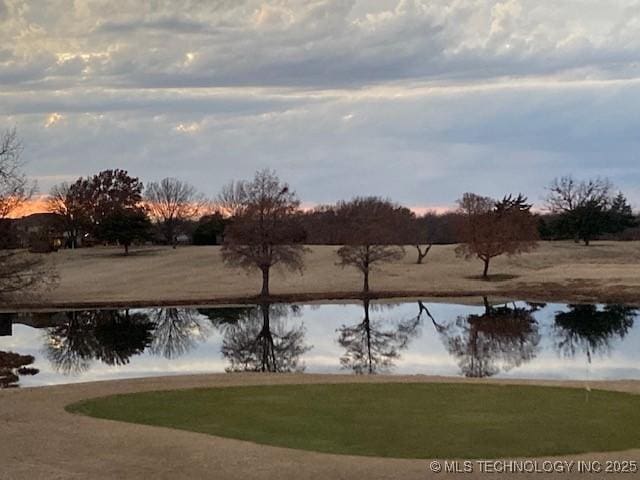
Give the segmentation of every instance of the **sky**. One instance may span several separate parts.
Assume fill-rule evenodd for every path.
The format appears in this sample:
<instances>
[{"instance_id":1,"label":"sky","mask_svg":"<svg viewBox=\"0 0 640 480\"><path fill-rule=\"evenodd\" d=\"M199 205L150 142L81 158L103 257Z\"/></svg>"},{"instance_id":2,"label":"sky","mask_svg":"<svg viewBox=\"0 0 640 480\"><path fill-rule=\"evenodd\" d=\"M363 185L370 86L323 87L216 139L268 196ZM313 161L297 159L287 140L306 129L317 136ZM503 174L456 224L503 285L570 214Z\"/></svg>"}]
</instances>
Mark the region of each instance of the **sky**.
<instances>
[{"instance_id":1,"label":"sky","mask_svg":"<svg viewBox=\"0 0 640 480\"><path fill-rule=\"evenodd\" d=\"M295 189L305 205L328 203L362 194L388 197L410 207L450 207L466 190L495 197L520 191L542 206L546 186L556 176L571 174L581 179L606 175L627 195L634 207L640 208L640 0L270 0L147 0L0 0L0 129L16 127L23 142L27 173L38 181L40 194L46 194L52 185L109 168L123 168L147 182L173 176L189 182L211 197L229 180L250 178L257 169L272 168Z\"/></svg>"}]
</instances>

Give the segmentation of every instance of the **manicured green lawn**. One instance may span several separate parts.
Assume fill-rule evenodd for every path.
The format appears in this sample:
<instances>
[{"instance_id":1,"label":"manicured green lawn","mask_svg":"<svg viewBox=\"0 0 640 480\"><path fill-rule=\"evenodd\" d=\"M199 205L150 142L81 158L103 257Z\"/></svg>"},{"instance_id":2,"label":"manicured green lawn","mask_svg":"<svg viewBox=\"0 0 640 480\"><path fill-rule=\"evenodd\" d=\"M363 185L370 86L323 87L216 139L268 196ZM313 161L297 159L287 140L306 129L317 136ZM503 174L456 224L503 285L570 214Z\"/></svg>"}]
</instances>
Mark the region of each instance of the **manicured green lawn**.
<instances>
[{"instance_id":1,"label":"manicured green lawn","mask_svg":"<svg viewBox=\"0 0 640 480\"><path fill-rule=\"evenodd\" d=\"M120 395L91 400L69 406L68 411L109 419L175 428L274 445L323 452L405 458L480 458L555 455L581 452L623 450L640 446L640 396L595 390L587 394L586 390L542 387L422 383L404 384L385 384L289 385L201 389Z\"/></svg>"}]
</instances>

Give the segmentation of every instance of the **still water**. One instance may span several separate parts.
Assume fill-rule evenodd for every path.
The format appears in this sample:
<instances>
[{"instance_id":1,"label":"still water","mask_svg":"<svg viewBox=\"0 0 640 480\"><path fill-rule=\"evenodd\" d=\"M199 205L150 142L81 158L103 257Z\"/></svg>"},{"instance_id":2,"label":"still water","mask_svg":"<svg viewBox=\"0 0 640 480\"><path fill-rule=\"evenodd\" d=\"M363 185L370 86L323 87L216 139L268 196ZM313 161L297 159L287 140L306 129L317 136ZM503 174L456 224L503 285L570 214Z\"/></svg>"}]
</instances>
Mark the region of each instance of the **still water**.
<instances>
[{"instance_id":1,"label":"still water","mask_svg":"<svg viewBox=\"0 0 640 480\"><path fill-rule=\"evenodd\" d=\"M600 379L640 379L640 310L622 305L571 305L516 302L493 304L488 299L479 299L479 306L408 301L403 303L367 302L344 304L277 304L236 307L178 308L160 308L23 313L0 313L0 385L20 387L123 378L176 374L246 371L301 371L313 373L410 374L593 380Z\"/></svg>"}]
</instances>

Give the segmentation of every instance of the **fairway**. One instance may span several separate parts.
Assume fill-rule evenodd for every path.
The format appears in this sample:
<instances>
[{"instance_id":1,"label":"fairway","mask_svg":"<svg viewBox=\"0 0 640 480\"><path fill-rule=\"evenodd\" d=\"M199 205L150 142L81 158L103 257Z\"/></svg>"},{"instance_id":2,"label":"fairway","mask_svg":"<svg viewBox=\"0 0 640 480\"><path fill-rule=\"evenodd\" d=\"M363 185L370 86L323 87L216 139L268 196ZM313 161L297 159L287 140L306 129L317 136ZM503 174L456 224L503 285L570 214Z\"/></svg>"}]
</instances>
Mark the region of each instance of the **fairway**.
<instances>
[{"instance_id":1,"label":"fairway","mask_svg":"<svg viewBox=\"0 0 640 480\"><path fill-rule=\"evenodd\" d=\"M640 277L635 259L640 258L640 242L596 242L588 248L569 242L542 242L536 251L517 257L501 256L492 261L492 281L484 281L477 278L482 272L482 262L462 260L455 255L456 245L434 245L423 265L416 265L415 247L406 247L407 255L400 261L382 265L371 277L371 288L384 296L450 297L474 295L474 302L481 301L478 295L564 300L634 303L640 298ZM248 275L243 270L225 266L219 246L188 246L177 248L154 246L134 249L129 257L124 257L119 247L102 247L60 251L48 258L59 274L59 284L44 293L33 306L96 306L129 304L138 302L145 305L192 304L215 302L235 303L238 298L249 298L260 292L260 274ZM337 246L310 245L306 255L304 276L275 274L271 280L272 294L284 296L283 300L348 298L355 298L362 287L361 274L354 268L341 269L337 264ZM25 298L15 298L16 303L28 303Z\"/></svg>"},{"instance_id":2,"label":"fairway","mask_svg":"<svg viewBox=\"0 0 640 480\"><path fill-rule=\"evenodd\" d=\"M233 387L138 393L93 399L68 406L67 411L108 419L180 429L278 446L331 453L402 458L484 458L557 455L597 451L617 451L640 447L640 396L606 391L546 387L421 383L387 384L333 384Z\"/></svg>"}]
</instances>

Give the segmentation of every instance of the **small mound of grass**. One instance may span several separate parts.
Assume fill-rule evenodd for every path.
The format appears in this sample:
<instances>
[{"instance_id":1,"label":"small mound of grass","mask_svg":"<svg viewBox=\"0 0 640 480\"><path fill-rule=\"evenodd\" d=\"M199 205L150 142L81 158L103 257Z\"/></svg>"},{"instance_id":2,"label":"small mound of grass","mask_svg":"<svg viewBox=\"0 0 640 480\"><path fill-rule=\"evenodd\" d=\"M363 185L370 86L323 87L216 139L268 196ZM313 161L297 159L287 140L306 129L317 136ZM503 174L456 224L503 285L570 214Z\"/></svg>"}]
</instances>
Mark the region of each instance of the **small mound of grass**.
<instances>
[{"instance_id":1,"label":"small mound of grass","mask_svg":"<svg viewBox=\"0 0 640 480\"><path fill-rule=\"evenodd\" d=\"M526 386L420 383L387 383L383 384L327 384L233 387L137 393L94 399L68 406L67 411L108 419L187 430L271 445L330 453L405 458L484 458L557 455L597 451L613 451L640 447L640 396L599 390L588 392L578 389Z\"/></svg>"}]
</instances>

